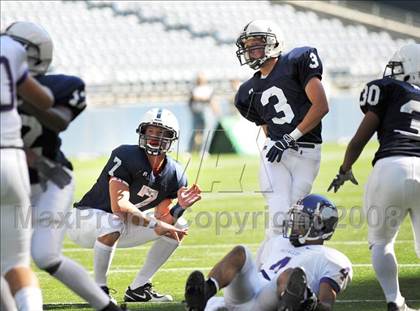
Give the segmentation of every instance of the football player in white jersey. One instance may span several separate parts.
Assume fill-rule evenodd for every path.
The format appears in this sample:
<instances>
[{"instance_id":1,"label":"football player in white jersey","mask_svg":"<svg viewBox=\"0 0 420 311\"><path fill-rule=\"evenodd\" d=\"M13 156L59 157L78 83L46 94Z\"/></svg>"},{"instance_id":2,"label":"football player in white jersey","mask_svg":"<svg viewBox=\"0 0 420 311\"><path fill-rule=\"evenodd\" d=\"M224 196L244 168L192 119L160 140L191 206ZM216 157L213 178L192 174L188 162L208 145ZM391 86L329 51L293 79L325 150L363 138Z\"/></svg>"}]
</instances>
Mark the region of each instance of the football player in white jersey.
<instances>
[{"instance_id":1,"label":"football player in white jersey","mask_svg":"<svg viewBox=\"0 0 420 311\"><path fill-rule=\"evenodd\" d=\"M4 278L8 284L2 284L1 304L6 310L18 308L20 310L42 310L42 298L37 279L30 267L30 237L31 233L30 218L30 191L26 160L20 133L21 121L17 111L17 93L31 104L45 110L52 106L54 99L50 90L42 86L35 80L28 76L28 68L25 51L21 45L6 35L1 35L0 41L1 49L0 63L1 77L1 103L0 108L1 122L1 140L0 144L1 156L1 241L1 269L2 283ZM17 306L6 292L9 288Z\"/></svg>"},{"instance_id":2,"label":"football player in white jersey","mask_svg":"<svg viewBox=\"0 0 420 311\"><path fill-rule=\"evenodd\" d=\"M409 214L411 219L415 240L415 248L416 254L420 259L420 44L409 44L402 47L396 52L388 63L382 79L378 79L368 83L363 90L360 97L360 106L365 116L347 148L343 162L336 177L332 182L328 190L334 189L335 193L347 179L357 184L352 172L352 168L370 138L376 131L380 145L373 161L374 166L365 189L364 204L365 219L368 219L368 234L369 246L372 253L372 264L380 284L384 292L389 311L407 311L412 309L408 308L399 288L398 275L398 265L394 249L394 244L399 228L405 217Z\"/></svg>"},{"instance_id":3,"label":"football player in white jersey","mask_svg":"<svg viewBox=\"0 0 420 311\"><path fill-rule=\"evenodd\" d=\"M310 194L295 204L290 210L284 223L283 230L284 236L279 235L273 237L267 242L268 250L262 258L259 266L255 263L249 250L244 246L237 246L220 261L209 273L207 281L200 271L194 271L189 277L186 283L185 296L188 310L192 311L207 310L215 310L223 306L229 310L241 311L256 310L264 311L275 310L331 310L338 293L345 289L352 278L352 265L348 258L341 252L323 245L324 241L330 239L333 234L338 221L338 213L334 204L321 195ZM220 288L224 288L224 298L213 297Z\"/></svg>"},{"instance_id":4,"label":"football player in white jersey","mask_svg":"<svg viewBox=\"0 0 420 311\"><path fill-rule=\"evenodd\" d=\"M54 106L46 111L30 108L25 101L19 107L18 111L22 118L22 135L28 163L31 187L31 201L33 208L33 218L34 228L31 244L31 255L36 265L67 286L97 310L121 310L95 283L86 270L79 264L62 254L61 250L66 227L63 221L63 216L70 211L75 186L72 174L72 166L60 150L61 142L59 135L86 107L85 98L85 83L78 77L59 74L46 74L52 60L53 50L53 44L50 36L46 30L37 24L22 21L11 24L6 30L6 34L10 36L25 47L28 57L29 72L40 83L49 87L54 94L55 100Z\"/></svg>"}]
</instances>

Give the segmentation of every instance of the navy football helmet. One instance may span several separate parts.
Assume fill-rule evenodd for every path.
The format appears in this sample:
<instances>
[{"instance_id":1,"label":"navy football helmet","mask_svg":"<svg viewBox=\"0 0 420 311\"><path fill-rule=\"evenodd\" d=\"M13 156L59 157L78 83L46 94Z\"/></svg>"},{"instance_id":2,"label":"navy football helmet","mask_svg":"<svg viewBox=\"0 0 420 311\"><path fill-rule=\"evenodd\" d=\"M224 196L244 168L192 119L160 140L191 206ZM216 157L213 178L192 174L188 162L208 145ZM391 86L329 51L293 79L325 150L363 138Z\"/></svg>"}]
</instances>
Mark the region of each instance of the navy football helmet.
<instances>
[{"instance_id":1,"label":"navy football helmet","mask_svg":"<svg viewBox=\"0 0 420 311\"><path fill-rule=\"evenodd\" d=\"M338 211L334 204L325 197L317 194L310 194L297 202L289 211L283 226L283 236L289 238L290 242L295 246L300 246L305 245L307 241L322 240L329 240L333 234L338 222Z\"/></svg>"}]
</instances>

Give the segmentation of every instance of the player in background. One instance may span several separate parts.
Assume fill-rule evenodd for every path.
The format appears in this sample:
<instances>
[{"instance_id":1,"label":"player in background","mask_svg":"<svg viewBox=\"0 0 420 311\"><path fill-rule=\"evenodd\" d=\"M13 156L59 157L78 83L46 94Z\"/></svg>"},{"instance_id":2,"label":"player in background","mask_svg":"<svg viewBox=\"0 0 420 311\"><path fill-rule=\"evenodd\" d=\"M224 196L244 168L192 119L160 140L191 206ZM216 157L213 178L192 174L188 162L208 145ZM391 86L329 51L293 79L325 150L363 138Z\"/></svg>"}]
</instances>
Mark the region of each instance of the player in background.
<instances>
[{"instance_id":1,"label":"player in background","mask_svg":"<svg viewBox=\"0 0 420 311\"><path fill-rule=\"evenodd\" d=\"M284 218L290 206L299 199L310 193L313 182L319 171L321 152L321 120L329 110L325 93L321 81L323 69L317 50L312 47L301 47L293 49L287 53L283 53L284 48L283 37L277 25L273 21L255 20L247 24L239 36L236 43L238 49L236 53L241 65L248 65L257 72L247 81L240 86L235 99L235 106L244 117L262 128L266 134L267 138L261 153L260 174L260 188L268 204L269 216L269 227L266 233L266 241L273 235L281 234L281 226ZM259 251L263 251L264 243Z\"/></svg>"},{"instance_id":2,"label":"player in background","mask_svg":"<svg viewBox=\"0 0 420 311\"><path fill-rule=\"evenodd\" d=\"M42 86L38 82L28 75L28 67L25 50L21 45L8 36L2 34L0 38L1 52L0 56L1 88L0 116L1 132L0 138L1 178L1 204L0 208L1 214L1 276L2 280L1 297L1 306L6 310L34 310L42 310L42 297L37 278L30 267L30 242L31 232L30 217L28 222L24 222L31 213L30 202L30 192L29 179L23 144L20 133L21 121L17 111L17 94L23 98L31 105L41 110L45 110L52 106L54 98L50 90Z\"/></svg>"},{"instance_id":3,"label":"player in background","mask_svg":"<svg viewBox=\"0 0 420 311\"><path fill-rule=\"evenodd\" d=\"M86 107L85 98L85 83L79 78L74 76L60 75L47 75L46 73L52 60L53 50L53 43L48 33L40 26L30 22L17 22L12 24L6 29L6 33L24 46L27 51L30 74L40 83L50 88L54 94L55 100L54 106L45 111L33 107L24 101L19 107L19 112L22 118L22 135L27 156L31 186L34 228L31 245L31 251L32 257L37 266L60 281L89 303L95 310L120 310L110 299L95 283L86 270L79 264L62 254L62 246L66 228L63 218L71 209L75 187L71 164L60 150L61 144L59 133L65 130L68 126Z\"/></svg>"},{"instance_id":4,"label":"player in background","mask_svg":"<svg viewBox=\"0 0 420 311\"><path fill-rule=\"evenodd\" d=\"M352 277L352 265L348 258L341 252L323 245L325 241L332 237L338 221L338 212L333 203L323 196L311 194L299 201L290 209L283 228L284 236L278 235L271 238L267 244L268 250L262 258L260 265L255 263L248 248L244 246L237 246L209 271L207 281L199 270L191 273L186 283L185 297L187 304L187 310L194 311L204 310L209 311L224 307L228 310L242 311L257 310L261 311L278 310L304 310L311 311L332 310L337 294L345 289ZM224 287L224 298L212 297Z\"/></svg>"},{"instance_id":5,"label":"player in background","mask_svg":"<svg viewBox=\"0 0 420 311\"><path fill-rule=\"evenodd\" d=\"M182 217L183 211L201 198L201 191L197 185L192 185L188 190L186 177L181 165L166 154L179 136L179 128L177 119L169 110L155 108L146 112L137 129L139 140L137 145L122 145L113 150L108 161L94 185L74 207L72 222L80 224L68 232L71 239L81 246L94 249L94 261L95 281L109 294L107 277L116 247L126 248L133 247L154 241L148 253L144 265L126 291L123 299L127 302L172 301L172 296L160 294L153 289L150 279L169 258L179 245L187 229L187 221ZM172 206L172 199L177 199L177 203Z\"/></svg>"},{"instance_id":6,"label":"player in background","mask_svg":"<svg viewBox=\"0 0 420 311\"><path fill-rule=\"evenodd\" d=\"M376 131L380 145L373 160L373 169L366 185L364 199L364 210L365 216L368 221L368 235L369 245L372 255L372 263L379 282L384 292L389 311L403 311L414 310L407 307L399 288L398 275L398 265L394 249L394 244L400 225L408 213L411 218L415 241L415 248L416 254L420 259L420 44L410 44L402 47L394 54L386 66L383 78L369 82L364 88L360 96L360 107L365 115L357 131L347 147L343 162L336 177L332 182L328 190L334 189L334 193L348 180L358 184L352 172L352 167L372 136Z\"/></svg>"}]
</instances>

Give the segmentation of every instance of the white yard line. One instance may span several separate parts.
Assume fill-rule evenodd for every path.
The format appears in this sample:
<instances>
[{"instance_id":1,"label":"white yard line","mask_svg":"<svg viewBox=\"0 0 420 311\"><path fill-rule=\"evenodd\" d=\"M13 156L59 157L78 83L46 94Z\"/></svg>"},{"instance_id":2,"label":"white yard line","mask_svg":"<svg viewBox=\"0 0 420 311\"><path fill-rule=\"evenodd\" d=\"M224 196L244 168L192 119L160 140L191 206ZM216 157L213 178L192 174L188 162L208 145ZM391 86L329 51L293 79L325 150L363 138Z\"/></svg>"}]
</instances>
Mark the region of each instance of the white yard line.
<instances>
[{"instance_id":1,"label":"white yard line","mask_svg":"<svg viewBox=\"0 0 420 311\"><path fill-rule=\"evenodd\" d=\"M159 272L174 272L199 270L204 271L208 271L213 267L175 267L173 268L165 268L159 269ZM127 273L138 272L141 266L139 264L138 266L134 265L131 265L127 266L122 266L125 268L115 268L110 270L109 273L113 274L116 273ZM409 268L420 267L420 264L399 264L398 267L401 268ZM361 268L368 267L372 267L372 265L368 263L364 264L353 264L353 267L356 268L363 267ZM46 272L42 271L38 271L37 274L46 274ZM93 274L93 270L89 270L89 274Z\"/></svg>"},{"instance_id":2,"label":"white yard line","mask_svg":"<svg viewBox=\"0 0 420 311\"><path fill-rule=\"evenodd\" d=\"M181 245L181 249L205 249L226 248L230 248L235 246L239 244L196 244L192 245ZM368 245L368 241L331 241L326 244L327 245ZM92 252L92 249L84 248L64 248L62 253L83 252ZM124 252L126 251L130 251L145 250L150 248L150 245L144 245L146 246L141 246L130 248L124 248ZM397 244L404 244L413 243L413 240L400 240L395 242ZM243 243L247 246L253 248L257 248L259 245L259 243L251 243L249 244ZM118 250L123 248L117 248ZM69 244L65 244L65 246Z\"/></svg>"}]
</instances>

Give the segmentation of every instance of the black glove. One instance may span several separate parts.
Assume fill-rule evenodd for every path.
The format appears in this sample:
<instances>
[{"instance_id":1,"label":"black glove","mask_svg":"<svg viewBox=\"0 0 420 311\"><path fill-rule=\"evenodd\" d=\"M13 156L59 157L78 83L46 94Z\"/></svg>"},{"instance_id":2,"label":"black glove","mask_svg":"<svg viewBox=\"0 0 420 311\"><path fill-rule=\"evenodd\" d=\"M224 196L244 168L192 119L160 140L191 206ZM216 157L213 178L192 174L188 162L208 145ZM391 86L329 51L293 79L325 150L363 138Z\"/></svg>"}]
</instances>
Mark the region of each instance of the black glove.
<instances>
[{"instance_id":1,"label":"black glove","mask_svg":"<svg viewBox=\"0 0 420 311\"><path fill-rule=\"evenodd\" d=\"M34 166L41 178L44 179L49 180L56 184L62 190L66 185L70 184L72 177L63 169L62 165L54 162L40 155L34 163Z\"/></svg>"},{"instance_id":2,"label":"black glove","mask_svg":"<svg viewBox=\"0 0 420 311\"><path fill-rule=\"evenodd\" d=\"M271 148L266 155L266 159L267 158L269 162L274 162L277 158L277 162L281 162L282 155L285 150L290 148L295 150L297 151L298 150L298 146L295 140L288 134L284 134L282 139L279 140L275 142L275 143Z\"/></svg>"},{"instance_id":3,"label":"black glove","mask_svg":"<svg viewBox=\"0 0 420 311\"><path fill-rule=\"evenodd\" d=\"M333 188L334 188L334 192L335 194L338 190L346 181L350 180L353 184L358 185L358 183L353 174L351 169L346 172L345 173L340 165L339 172L331 183L327 191L329 191Z\"/></svg>"}]
</instances>

